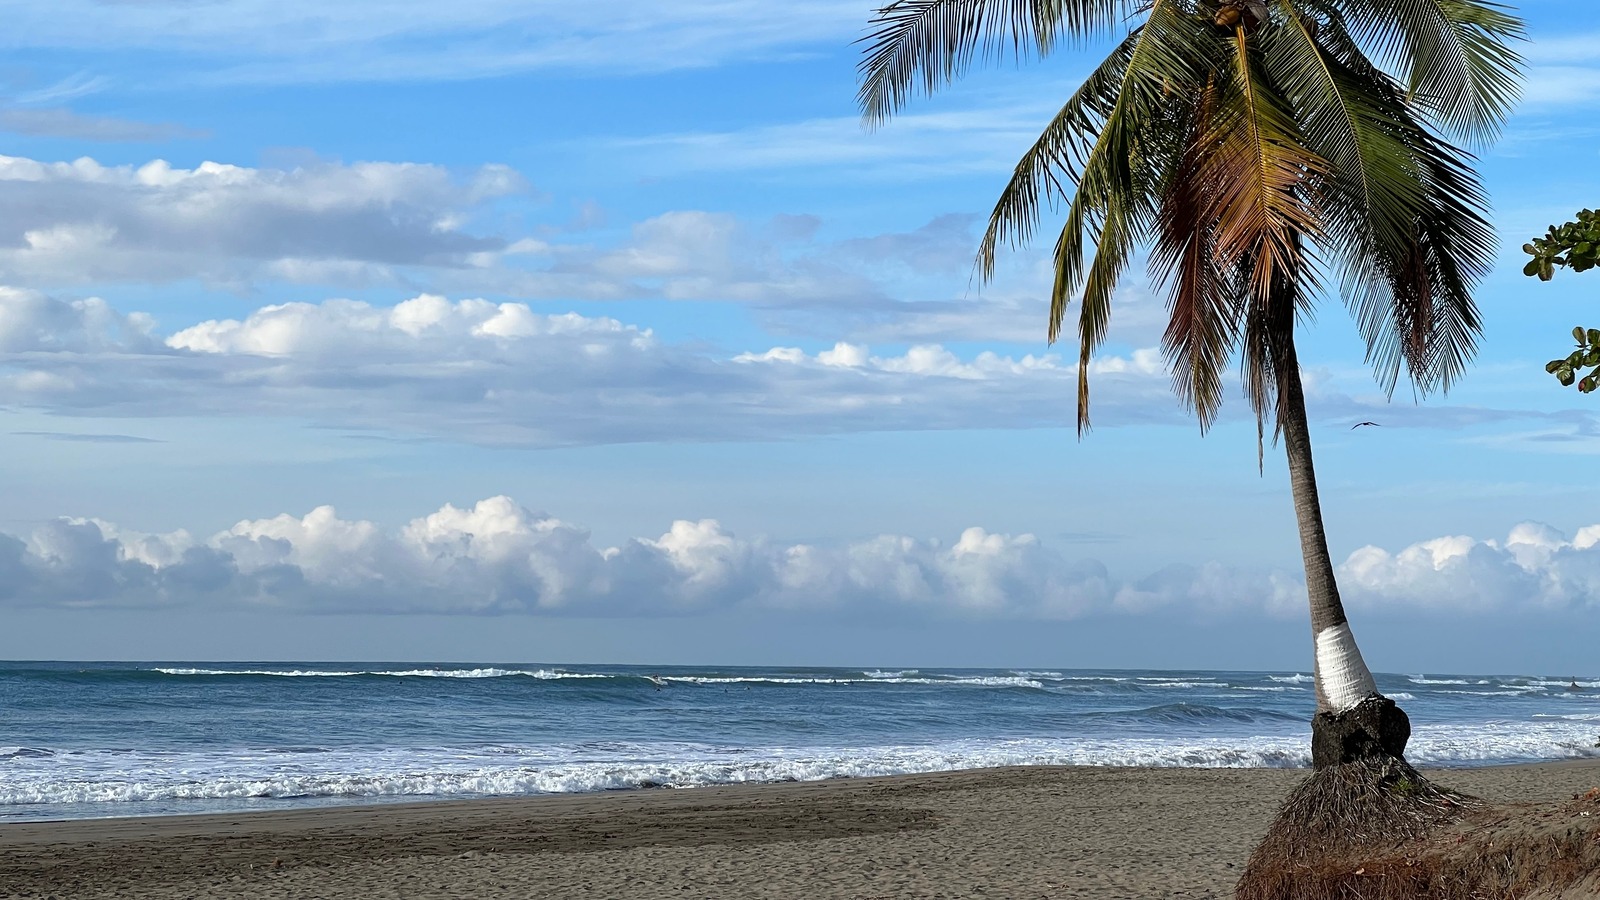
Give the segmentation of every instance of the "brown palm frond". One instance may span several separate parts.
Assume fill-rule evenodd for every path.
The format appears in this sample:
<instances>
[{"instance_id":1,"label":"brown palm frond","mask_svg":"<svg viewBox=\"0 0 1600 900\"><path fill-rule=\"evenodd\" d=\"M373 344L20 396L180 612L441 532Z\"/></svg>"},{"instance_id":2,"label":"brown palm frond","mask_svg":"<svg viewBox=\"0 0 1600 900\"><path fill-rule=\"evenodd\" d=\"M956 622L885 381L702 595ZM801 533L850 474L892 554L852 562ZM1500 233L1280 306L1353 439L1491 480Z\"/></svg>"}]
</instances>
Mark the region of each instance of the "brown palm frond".
<instances>
[{"instance_id":1,"label":"brown palm frond","mask_svg":"<svg viewBox=\"0 0 1600 900\"><path fill-rule=\"evenodd\" d=\"M1210 150L1203 130L1195 130L1194 125L1207 126L1214 115L1218 90L1214 79L1196 95L1188 115L1191 136L1178 159L1161 198L1156 233L1149 260L1150 279L1159 288L1168 288L1169 321L1162 340L1163 351L1171 364L1174 390L1198 418L1203 431L1209 428L1221 404L1223 389L1222 372L1239 336L1240 290L1230 270L1220 265L1209 222L1204 219L1209 187L1201 176L1203 158Z\"/></svg>"},{"instance_id":2,"label":"brown palm frond","mask_svg":"<svg viewBox=\"0 0 1600 900\"><path fill-rule=\"evenodd\" d=\"M1220 92L1217 112L1202 140L1212 149L1205 154L1201 176L1209 191L1204 220L1214 223L1216 251L1222 264L1229 265L1248 256L1252 258L1251 290L1265 299L1283 272L1303 278L1315 276L1301 237L1319 237L1323 226L1317 203L1318 184L1328 171L1328 163L1305 145L1276 85L1271 83L1244 27L1235 28L1229 80L1218 84L1233 89Z\"/></svg>"}]
</instances>

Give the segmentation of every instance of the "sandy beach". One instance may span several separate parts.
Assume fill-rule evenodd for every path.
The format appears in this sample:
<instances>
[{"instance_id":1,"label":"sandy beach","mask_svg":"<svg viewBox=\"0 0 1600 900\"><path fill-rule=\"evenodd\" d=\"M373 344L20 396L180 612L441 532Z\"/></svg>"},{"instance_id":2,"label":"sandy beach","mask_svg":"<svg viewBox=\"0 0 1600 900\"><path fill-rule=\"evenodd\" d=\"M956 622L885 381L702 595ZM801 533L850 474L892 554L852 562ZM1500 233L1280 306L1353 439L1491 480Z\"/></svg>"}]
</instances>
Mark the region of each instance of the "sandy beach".
<instances>
[{"instance_id":1,"label":"sandy beach","mask_svg":"<svg viewBox=\"0 0 1600 900\"><path fill-rule=\"evenodd\" d=\"M0 825L0 896L76 898L618 898L1050 898L1227 898L1252 845L1302 770L1032 767L854 780L195 816ZM1430 773L1440 783L1496 801L1562 799L1600 784L1599 760Z\"/></svg>"}]
</instances>

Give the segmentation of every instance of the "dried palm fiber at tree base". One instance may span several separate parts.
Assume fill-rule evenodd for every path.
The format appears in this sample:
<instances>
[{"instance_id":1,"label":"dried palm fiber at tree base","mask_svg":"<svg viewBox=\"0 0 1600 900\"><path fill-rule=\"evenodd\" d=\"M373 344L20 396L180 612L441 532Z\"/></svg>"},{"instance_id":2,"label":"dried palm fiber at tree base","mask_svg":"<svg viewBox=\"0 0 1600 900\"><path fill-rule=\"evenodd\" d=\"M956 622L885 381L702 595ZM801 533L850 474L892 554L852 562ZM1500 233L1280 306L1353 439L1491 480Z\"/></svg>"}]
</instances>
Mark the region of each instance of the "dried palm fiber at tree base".
<instances>
[{"instance_id":1,"label":"dried palm fiber at tree base","mask_svg":"<svg viewBox=\"0 0 1600 900\"><path fill-rule=\"evenodd\" d=\"M1555 805L1514 804L1494 806L1431 784L1400 758L1375 757L1317 770L1289 795L1278 817L1252 855L1236 890L1236 900L1561 900L1600 897L1600 788Z\"/></svg>"}]
</instances>

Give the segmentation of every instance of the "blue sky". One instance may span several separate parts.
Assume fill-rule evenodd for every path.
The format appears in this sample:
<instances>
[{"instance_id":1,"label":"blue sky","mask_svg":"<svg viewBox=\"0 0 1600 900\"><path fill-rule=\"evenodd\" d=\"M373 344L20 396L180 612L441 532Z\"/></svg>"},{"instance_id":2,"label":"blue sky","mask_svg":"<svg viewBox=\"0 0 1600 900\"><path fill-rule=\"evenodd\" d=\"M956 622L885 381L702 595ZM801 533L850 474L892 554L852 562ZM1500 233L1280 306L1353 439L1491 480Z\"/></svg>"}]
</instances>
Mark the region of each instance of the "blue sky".
<instances>
[{"instance_id":1,"label":"blue sky","mask_svg":"<svg viewBox=\"0 0 1600 900\"><path fill-rule=\"evenodd\" d=\"M971 278L977 228L1016 157L1093 59L1086 51L981 72L869 132L854 114L854 67L870 5L825 0L590 4L485 0L448 4L64 0L50 5L5 3L7 62L0 75L0 604L0 657L407 658L557 661L1305 668L1310 652L1286 475L1272 447L1258 473L1253 422L1236 391L1204 438L1170 395L1158 355L1161 309L1140 272L1126 281L1094 379L1095 430L1081 443L1072 431L1074 360L1044 342L1045 247L1009 252L990 286ZM1595 401L1561 389L1541 369L1577 323L1595 324L1596 276L1521 277L1521 242L1599 200L1600 14L1585 0L1522 3L1532 39L1525 103L1481 164L1503 245L1498 268L1479 292L1486 334L1477 362L1449 398L1383 397L1338 297L1326 298L1302 345L1328 530L1355 628L1375 669L1592 671L1600 593L1600 527L1589 470L1599 445Z\"/></svg>"}]
</instances>

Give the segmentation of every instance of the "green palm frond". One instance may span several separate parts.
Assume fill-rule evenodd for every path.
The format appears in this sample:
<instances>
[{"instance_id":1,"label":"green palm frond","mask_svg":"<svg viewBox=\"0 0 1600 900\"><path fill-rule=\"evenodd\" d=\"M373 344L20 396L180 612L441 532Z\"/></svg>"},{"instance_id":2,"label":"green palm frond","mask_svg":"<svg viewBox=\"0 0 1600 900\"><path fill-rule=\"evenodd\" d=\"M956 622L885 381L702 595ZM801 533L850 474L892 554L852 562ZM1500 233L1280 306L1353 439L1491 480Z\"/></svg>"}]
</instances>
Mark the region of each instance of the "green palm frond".
<instances>
[{"instance_id":1,"label":"green palm frond","mask_svg":"<svg viewBox=\"0 0 1600 900\"><path fill-rule=\"evenodd\" d=\"M1019 245L1029 243L1041 217L1041 199L1068 198L1073 194L1063 182L1076 186L1083 166L1093 149L1096 134L1113 112L1127 80L1129 65L1144 29L1139 28L1125 38L1072 95L1016 165L991 214L978 251L978 266L982 279L992 278L997 245L1004 243Z\"/></svg>"},{"instance_id":2,"label":"green palm frond","mask_svg":"<svg viewBox=\"0 0 1600 900\"><path fill-rule=\"evenodd\" d=\"M964 73L976 59L1049 53L1060 35L1085 36L1117 27L1139 5L1131 0L896 0L877 10L873 18L874 30L862 39L869 47L857 70L862 78L857 100L868 123L879 124L899 110L918 87L927 94Z\"/></svg>"},{"instance_id":3,"label":"green palm frond","mask_svg":"<svg viewBox=\"0 0 1600 900\"><path fill-rule=\"evenodd\" d=\"M1068 174L1077 184L1056 249L1056 272L1050 300L1048 339L1053 342L1058 336L1071 298L1082 288L1079 319L1078 428L1080 435L1089 427L1089 362L1108 332L1113 294L1136 246L1147 239L1155 216L1153 183L1164 167L1159 158L1176 122L1171 97L1176 87L1191 83L1198 74L1201 55L1175 0L1154 0L1149 17L1130 47L1115 100L1076 170L1069 161ZM1096 251L1085 269L1085 240L1092 240Z\"/></svg>"},{"instance_id":4,"label":"green palm frond","mask_svg":"<svg viewBox=\"0 0 1600 900\"><path fill-rule=\"evenodd\" d=\"M1475 350L1482 324L1471 292L1491 271L1498 242L1493 227L1486 219L1488 200L1470 167L1469 156L1441 141L1418 143L1418 163L1423 167L1429 188L1429 207L1418 220L1418 244L1433 306L1426 374L1418 378L1421 388L1448 390L1464 370Z\"/></svg>"},{"instance_id":5,"label":"green palm frond","mask_svg":"<svg viewBox=\"0 0 1600 900\"><path fill-rule=\"evenodd\" d=\"M1406 88L1410 101L1420 106L1445 133L1474 144L1491 143L1519 96L1523 60L1512 43L1526 39L1522 22L1504 5L1483 0L1327 0L1341 15L1350 30L1360 41L1373 47L1383 63L1390 65Z\"/></svg>"},{"instance_id":6,"label":"green palm frond","mask_svg":"<svg viewBox=\"0 0 1600 900\"><path fill-rule=\"evenodd\" d=\"M1289 19L1265 46L1265 59L1295 97L1307 143L1334 161L1325 192L1326 245L1343 262L1343 293L1369 347L1368 357L1386 390L1393 391L1403 366L1422 391L1449 387L1473 354L1480 328L1471 293L1495 253L1492 231L1485 221L1486 202L1463 152L1434 136L1416 117L1401 87L1362 56L1338 19L1318 23L1307 11L1315 4L1283 0Z\"/></svg>"}]
</instances>

